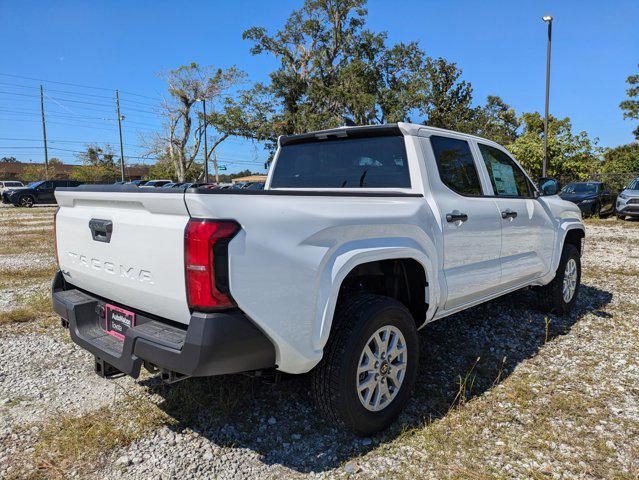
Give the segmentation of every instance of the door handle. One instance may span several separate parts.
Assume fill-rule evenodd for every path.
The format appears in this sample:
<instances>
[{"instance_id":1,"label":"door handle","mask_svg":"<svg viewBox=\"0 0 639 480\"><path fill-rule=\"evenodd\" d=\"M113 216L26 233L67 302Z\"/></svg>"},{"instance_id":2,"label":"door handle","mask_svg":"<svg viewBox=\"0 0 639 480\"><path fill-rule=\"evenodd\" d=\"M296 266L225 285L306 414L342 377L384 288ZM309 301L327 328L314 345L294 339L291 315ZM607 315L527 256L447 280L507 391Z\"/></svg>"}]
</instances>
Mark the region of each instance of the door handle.
<instances>
[{"instance_id":1,"label":"door handle","mask_svg":"<svg viewBox=\"0 0 639 480\"><path fill-rule=\"evenodd\" d=\"M468 219L468 215L464 213L459 212L458 210L454 210L453 212L446 214L446 221L450 223L460 221L465 223Z\"/></svg>"},{"instance_id":2,"label":"door handle","mask_svg":"<svg viewBox=\"0 0 639 480\"><path fill-rule=\"evenodd\" d=\"M513 218L511 219L513 219L517 217L517 212L509 209L506 210L501 212L501 215L503 219Z\"/></svg>"}]
</instances>

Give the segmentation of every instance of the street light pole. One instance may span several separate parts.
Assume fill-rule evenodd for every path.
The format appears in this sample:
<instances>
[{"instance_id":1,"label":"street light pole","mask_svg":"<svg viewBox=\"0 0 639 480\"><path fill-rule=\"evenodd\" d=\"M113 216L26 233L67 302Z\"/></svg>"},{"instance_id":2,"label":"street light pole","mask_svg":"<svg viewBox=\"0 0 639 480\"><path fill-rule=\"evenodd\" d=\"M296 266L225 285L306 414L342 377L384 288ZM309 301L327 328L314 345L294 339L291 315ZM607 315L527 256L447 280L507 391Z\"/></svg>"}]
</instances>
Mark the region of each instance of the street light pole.
<instances>
[{"instance_id":1,"label":"street light pole","mask_svg":"<svg viewBox=\"0 0 639 480\"><path fill-rule=\"evenodd\" d=\"M547 23L547 51L546 74L545 108L544 127L544 156L542 170L542 177L546 177L547 173L548 155L548 127L549 105L550 70L551 60L551 46L552 26L553 16L547 15L542 17L542 20Z\"/></svg>"}]
</instances>

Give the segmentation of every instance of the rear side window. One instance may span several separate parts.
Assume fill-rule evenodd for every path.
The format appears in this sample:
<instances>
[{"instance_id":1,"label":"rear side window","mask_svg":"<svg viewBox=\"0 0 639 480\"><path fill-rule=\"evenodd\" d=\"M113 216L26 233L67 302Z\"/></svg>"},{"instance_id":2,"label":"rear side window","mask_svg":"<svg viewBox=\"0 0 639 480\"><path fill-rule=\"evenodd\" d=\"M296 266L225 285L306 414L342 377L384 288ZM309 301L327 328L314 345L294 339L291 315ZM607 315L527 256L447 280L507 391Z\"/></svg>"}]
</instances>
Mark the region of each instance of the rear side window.
<instances>
[{"instance_id":1,"label":"rear side window","mask_svg":"<svg viewBox=\"0 0 639 480\"><path fill-rule=\"evenodd\" d=\"M478 196L482 195L482 191L477 170L474 161L468 142L461 140L452 138L436 136L431 136L430 139L435 156L441 180L449 188L459 194L467 196Z\"/></svg>"},{"instance_id":2,"label":"rear side window","mask_svg":"<svg viewBox=\"0 0 639 480\"><path fill-rule=\"evenodd\" d=\"M496 196L521 197L532 197L532 188L528 180L523 172L507 154L496 148L483 144L479 144L479 148L484 161Z\"/></svg>"},{"instance_id":3,"label":"rear side window","mask_svg":"<svg viewBox=\"0 0 639 480\"><path fill-rule=\"evenodd\" d=\"M376 137L350 138L301 143L281 146L271 181L271 188L410 188L411 184L404 140L404 136L380 136Z\"/></svg>"}]
</instances>

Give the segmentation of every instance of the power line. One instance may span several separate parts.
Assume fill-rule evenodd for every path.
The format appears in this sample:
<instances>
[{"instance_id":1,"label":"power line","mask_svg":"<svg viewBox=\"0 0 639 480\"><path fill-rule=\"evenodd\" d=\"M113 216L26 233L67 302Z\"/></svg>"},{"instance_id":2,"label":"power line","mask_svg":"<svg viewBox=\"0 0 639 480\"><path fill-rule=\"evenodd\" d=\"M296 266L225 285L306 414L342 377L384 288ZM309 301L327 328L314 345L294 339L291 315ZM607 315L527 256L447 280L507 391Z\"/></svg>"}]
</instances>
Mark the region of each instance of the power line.
<instances>
[{"instance_id":1,"label":"power line","mask_svg":"<svg viewBox=\"0 0 639 480\"><path fill-rule=\"evenodd\" d=\"M0 73L0 75L9 77L18 78L40 82L51 83L55 84L72 86L80 88L84 88L107 91L113 91L116 89L77 84L66 82L62 82L50 80L46 80L30 77L12 74ZM128 91L121 91L123 93L153 100L158 100L158 98L145 95Z\"/></svg>"},{"instance_id":2,"label":"power line","mask_svg":"<svg viewBox=\"0 0 639 480\"><path fill-rule=\"evenodd\" d=\"M113 100L115 96L91 94L84 92L75 92L67 90L63 90L53 89L47 88L47 92L61 93L64 94L71 95L88 97ZM133 103L154 108L156 108L160 105L129 99L125 97L120 99L128 103ZM29 85L25 85L6 82L1 82L0 80L0 85L17 87L19 88L34 89L38 89L38 86Z\"/></svg>"}]
</instances>

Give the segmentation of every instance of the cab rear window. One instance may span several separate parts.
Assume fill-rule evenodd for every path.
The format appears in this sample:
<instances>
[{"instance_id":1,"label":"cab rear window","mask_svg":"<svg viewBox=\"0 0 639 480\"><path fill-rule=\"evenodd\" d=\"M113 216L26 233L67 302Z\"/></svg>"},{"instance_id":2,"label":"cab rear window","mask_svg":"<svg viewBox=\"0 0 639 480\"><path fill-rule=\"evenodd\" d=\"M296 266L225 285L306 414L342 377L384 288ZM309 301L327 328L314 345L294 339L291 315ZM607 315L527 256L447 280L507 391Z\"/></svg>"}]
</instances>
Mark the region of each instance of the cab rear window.
<instances>
[{"instance_id":1,"label":"cab rear window","mask_svg":"<svg viewBox=\"0 0 639 480\"><path fill-rule=\"evenodd\" d=\"M407 188L411 187L404 137L400 135L388 136L353 138L313 141L282 146L274 168L270 188Z\"/></svg>"}]
</instances>

